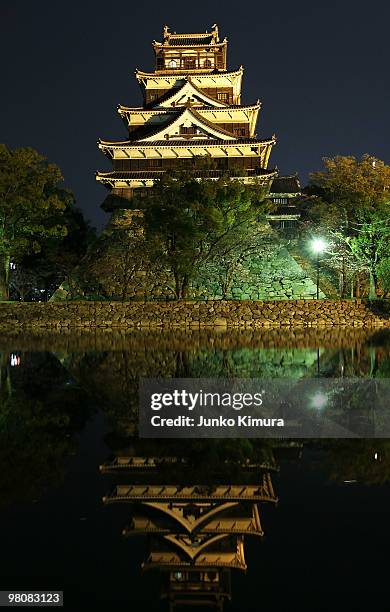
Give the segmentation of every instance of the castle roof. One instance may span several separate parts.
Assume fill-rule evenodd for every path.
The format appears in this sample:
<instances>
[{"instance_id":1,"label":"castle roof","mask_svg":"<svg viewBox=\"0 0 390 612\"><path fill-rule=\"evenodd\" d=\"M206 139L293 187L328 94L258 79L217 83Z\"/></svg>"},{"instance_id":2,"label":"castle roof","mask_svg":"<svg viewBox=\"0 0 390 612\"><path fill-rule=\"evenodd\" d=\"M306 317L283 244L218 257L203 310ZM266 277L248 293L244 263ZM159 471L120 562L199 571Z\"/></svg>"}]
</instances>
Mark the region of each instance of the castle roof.
<instances>
[{"instance_id":1,"label":"castle roof","mask_svg":"<svg viewBox=\"0 0 390 612\"><path fill-rule=\"evenodd\" d=\"M170 113L178 112L181 107L167 106L161 105L163 106L143 107L129 107L119 104L118 109L118 113L145 113L160 114L165 112ZM221 106L216 106L211 108L205 107L197 107L196 110L200 113L207 111L217 112L220 111L224 112L232 110L256 110L261 107L261 103L259 100L255 103L251 104L226 104L222 103Z\"/></svg>"},{"instance_id":2,"label":"castle roof","mask_svg":"<svg viewBox=\"0 0 390 612\"><path fill-rule=\"evenodd\" d=\"M189 123L197 128L205 131L208 136L212 135L214 137L223 140L230 140L234 139L231 132L222 127L217 124L210 121L196 110L191 105L187 104L186 105L178 107L175 113L167 113L167 121L157 124L145 124L140 126L130 134L130 138L129 142L137 142L141 143L158 140L158 134L165 138L169 137L178 136L174 129L183 123ZM187 143L192 139L187 136L186 141ZM168 141L164 139L164 144Z\"/></svg>"},{"instance_id":3,"label":"castle roof","mask_svg":"<svg viewBox=\"0 0 390 612\"><path fill-rule=\"evenodd\" d=\"M276 503L277 499L274 493L271 478L268 472L262 475L262 481L257 485L220 485L213 487L200 485L194 486L162 485L118 485L110 495L103 498L104 503L117 502L142 501L166 501L170 500L203 501L212 500L216 502L225 500L228 501L272 501Z\"/></svg>"},{"instance_id":4,"label":"castle roof","mask_svg":"<svg viewBox=\"0 0 390 612\"><path fill-rule=\"evenodd\" d=\"M176 99L177 99L178 95L195 95L208 105L215 107L222 107L227 108L229 105L220 101L215 100L206 94L194 84L189 76L184 78L185 79L182 85L177 88L170 90L159 99L155 102L149 103L146 107L154 107L159 105L168 104Z\"/></svg>"},{"instance_id":5,"label":"castle roof","mask_svg":"<svg viewBox=\"0 0 390 612\"><path fill-rule=\"evenodd\" d=\"M113 180L143 180L150 179L157 180L165 174L165 170L157 170L152 169L145 171L121 171L99 172L96 174L100 179ZM218 178L221 176L228 175L232 177L232 178L237 177L237 171L231 170L210 170L206 169L204 170L198 170L193 173L194 178ZM275 170L268 170L257 168L255 172L253 172L253 176L270 176L275 174Z\"/></svg>"},{"instance_id":6,"label":"castle roof","mask_svg":"<svg viewBox=\"0 0 390 612\"><path fill-rule=\"evenodd\" d=\"M178 33L169 31L169 28L166 24L163 29L163 42L152 41L154 46L185 47L195 47L199 46L203 47L207 46L224 45L228 42L226 38L221 42L219 40L219 34L218 27L215 23L212 27L211 32L193 33Z\"/></svg>"},{"instance_id":7,"label":"castle roof","mask_svg":"<svg viewBox=\"0 0 390 612\"><path fill-rule=\"evenodd\" d=\"M183 71L177 70L174 72L167 73L165 72L161 74L154 72L150 72L142 71L136 68L135 75L138 80L144 78L159 79L166 80L170 78L179 79L185 76L179 72L189 73L187 71ZM213 79L225 78L227 77L240 76L243 74L244 70L243 66L240 66L240 68L234 71L208 70L196 70L190 72L195 76L200 76L203 74L208 76L212 76Z\"/></svg>"},{"instance_id":8,"label":"castle roof","mask_svg":"<svg viewBox=\"0 0 390 612\"><path fill-rule=\"evenodd\" d=\"M210 35L205 36L199 35L195 35L191 36L187 35L172 35L167 41L163 43L156 42L152 43L157 46L162 44L171 47L199 47L212 46L221 46L226 44L227 40L218 43L214 42L213 37Z\"/></svg>"},{"instance_id":9,"label":"castle roof","mask_svg":"<svg viewBox=\"0 0 390 612\"><path fill-rule=\"evenodd\" d=\"M275 144L275 137L260 140L255 138L232 139L226 140L216 138L214 139L182 139L172 139L148 141L108 141L100 140L99 144L103 148L122 148L136 147L140 148L145 147L183 147L187 148L196 146L199 147L225 146L255 145L268 144Z\"/></svg>"},{"instance_id":10,"label":"castle roof","mask_svg":"<svg viewBox=\"0 0 390 612\"><path fill-rule=\"evenodd\" d=\"M177 569L188 567L199 568L197 567L210 568L228 567L245 570L247 566L245 561L243 541L243 536L237 536L236 540L232 542L229 546L214 550L201 549L194 555L190 556L181 548L174 550L152 550L147 560L142 566L146 570L155 567L163 567Z\"/></svg>"},{"instance_id":11,"label":"castle roof","mask_svg":"<svg viewBox=\"0 0 390 612\"><path fill-rule=\"evenodd\" d=\"M300 194L301 192L301 188L298 175L294 175L284 176L279 176L274 179L271 186L270 193L275 194L293 193Z\"/></svg>"}]
</instances>

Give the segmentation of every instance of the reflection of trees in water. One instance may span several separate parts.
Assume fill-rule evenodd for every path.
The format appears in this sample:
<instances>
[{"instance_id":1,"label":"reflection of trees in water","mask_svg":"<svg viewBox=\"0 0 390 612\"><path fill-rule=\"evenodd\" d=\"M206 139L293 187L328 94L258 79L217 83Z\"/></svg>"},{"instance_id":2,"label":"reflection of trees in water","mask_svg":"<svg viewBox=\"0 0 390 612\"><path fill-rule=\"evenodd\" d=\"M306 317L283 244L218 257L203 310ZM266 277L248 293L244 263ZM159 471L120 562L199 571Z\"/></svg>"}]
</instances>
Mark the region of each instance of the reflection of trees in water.
<instances>
[{"instance_id":1,"label":"reflection of trees in water","mask_svg":"<svg viewBox=\"0 0 390 612\"><path fill-rule=\"evenodd\" d=\"M16 367L11 366L12 355L4 352L1 354L0 423L0 459L1 469L0 476L1 504L35 500L47 486L56 484L62 479L63 458L74 450L74 433L82 428L90 410L86 394L69 378L69 374L61 365L54 356L48 353L17 353L21 363Z\"/></svg>"},{"instance_id":2,"label":"reflection of trees in water","mask_svg":"<svg viewBox=\"0 0 390 612\"><path fill-rule=\"evenodd\" d=\"M140 377L185 378L210 378L219 377L254 378L258 377L269 378L281 377L288 378L335 377L348 377L385 376L389 366L390 344L388 334L374 334L371 341L362 344L358 330L355 344L350 337L344 343L341 329L338 345L334 347L318 348L310 341L306 347L301 339L294 344L290 337L286 347L276 346L275 334L270 335L268 346L265 335L261 336L261 346L248 346L248 337L244 335L240 344L240 335L235 335L235 342L217 334L172 337L172 343L167 342L165 334L145 332L145 337L138 334L129 338L128 351L121 340L119 350L115 350L68 353L63 362L71 373L96 400L109 419L112 427L118 432L127 435L135 433L138 419L138 382Z\"/></svg>"},{"instance_id":3,"label":"reflection of trees in water","mask_svg":"<svg viewBox=\"0 0 390 612\"><path fill-rule=\"evenodd\" d=\"M313 334L313 330L273 330L269 332L185 333L180 331L173 333L137 332L133 334L110 334L81 336L82 351L65 350L70 341L63 336L20 338L12 341L2 338L3 351L0 372L0 415L2 476L3 490L9 498L33 498L46 482L55 480L62 458L72 447L70 434L83 426L89 409L87 396L93 397L108 417L112 433L109 440L118 448L127 444L122 438L134 433L137 420L139 377L233 377L280 376L293 375L311 377L317 374L317 346L324 346L319 353L320 376L373 376L377 378L390 377L390 346L388 330L381 330L368 337L366 332L334 329ZM345 450L345 472L352 473L353 454L356 458L356 473L367 474L377 471L386 479L386 460L364 468L357 463L369 457L372 449L363 450L363 442L350 441ZM16 343L30 349L46 344L58 358L46 352L21 352L22 362L20 366L10 367L10 350ZM335 459L344 460L343 448L335 451ZM232 440L232 456L240 446ZM169 442L161 440L160 449ZM351 453L354 443L358 452ZM209 462L217 460L211 455ZM197 440L191 443L196 449Z\"/></svg>"},{"instance_id":4,"label":"reflection of trees in water","mask_svg":"<svg viewBox=\"0 0 390 612\"><path fill-rule=\"evenodd\" d=\"M316 442L312 441L308 444L315 449L321 449L321 454L317 457L317 461L312 466L313 470L321 469L331 481L341 484L355 482L368 485L382 485L390 481L390 440L372 439L352 439L350 440L321 440Z\"/></svg>"}]
</instances>

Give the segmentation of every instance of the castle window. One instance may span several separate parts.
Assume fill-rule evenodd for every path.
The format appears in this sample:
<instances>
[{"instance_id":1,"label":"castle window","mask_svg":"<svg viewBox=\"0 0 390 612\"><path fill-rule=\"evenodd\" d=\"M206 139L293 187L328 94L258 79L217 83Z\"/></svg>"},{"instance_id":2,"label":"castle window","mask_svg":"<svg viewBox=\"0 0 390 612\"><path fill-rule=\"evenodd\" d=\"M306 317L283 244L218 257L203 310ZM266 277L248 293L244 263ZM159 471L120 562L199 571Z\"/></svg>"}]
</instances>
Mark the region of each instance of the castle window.
<instances>
[{"instance_id":1,"label":"castle window","mask_svg":"<svg viewBox=\"0 0 390 612\"><path fill-rule=\"evenodd\" d=\"M168 66L169 64L169 68L173 68L173 69L177 68L177 61L173 59L171 61L170 59Z\"/></svg>"},{"instance_id":2,"label":"castle window","mask_svg":"<svg viewBox=\"0 0 390 612\"><path fill-rule=\"evenodd\" d=\"M246 135L246 129L243 127L235 127L233 131L234 135L240 137L245 137Z\"/></svg>"},{"instance_id":3,"label":"castle window","mask_svg":"<svg viewBox=\"0 0 390 612\"><path fill-rule=\"evenodd\" d=\"M180 126L180 134L190 135L195 134L197 133L196 128L195 126L186 127L184 126Z\"/></svg>"},{"instance_id":4,"label":"castle window","mask_svg":"<svg viewBox=\"0 0 390 612\"><path fill-rule=\"evenodd\" d=\"M217 100L222 102L229 103L229 93L227 92L217 92Z\"/></svg>"},{"instance_id":5,"label":"castle window","mask_svg":"<svg viewBox=\"0 0 390 612\"><path fill-rule=\"evenodd\" d=\"M224 68L224 60L223 53L220 52L216 54L216 60L217 68L222 69Z\"/></svg>"},{"instance_id":6,"label":"castle window","mask_svg":"<svg viewBox=\"0 0 390 612\"><path fill-rule=\"evenodd\" d=\"M161 168L162 166L162 160L160 159L150 159L149 161L148 159L148 164L149 168Z\"/></svg>"},{"instance_id":7,"label":"castle window","mask_svg":"<svg viewBox=\"0 0 390 612\"><path fill-rule=\"evenodd\" d=\"M297 224L296 220L290 220L292 219L288 220L280 220L279 223L279 229L296 229L297 225Z\"/></svg>"},{"instance_id":8,"label":"castle window","mask_svg":"<svg viewBox=\"0 0 390 612\"><path fill-rule=\"evenodd\" d=\"M205 59L204 62L204 68L211 68L212 65L210 59Z\"/></svg>"},{"instance_id":9,"label":"castle window","mask_svg":"<svg viewBox=\"0 0 390 612\"><path fill-rule=\"evenodd\" d=\"M195 64L195 59L193 58L184 58L184 69L195 69L196 65Z\"/></svg>"}]
</instances>

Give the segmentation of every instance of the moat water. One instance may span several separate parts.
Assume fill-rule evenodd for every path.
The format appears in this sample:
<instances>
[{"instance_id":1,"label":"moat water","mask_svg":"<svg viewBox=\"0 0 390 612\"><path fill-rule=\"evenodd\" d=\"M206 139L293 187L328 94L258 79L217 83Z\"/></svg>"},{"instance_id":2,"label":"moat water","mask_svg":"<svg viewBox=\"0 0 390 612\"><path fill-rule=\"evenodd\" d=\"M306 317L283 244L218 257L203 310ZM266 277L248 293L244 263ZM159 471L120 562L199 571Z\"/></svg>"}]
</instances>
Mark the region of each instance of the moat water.
<instances>
[{"instance_id":1,"label":"moat water","mask_svg":"<svg viewBox=\"0 0 390 612\"><path fill-rule=\"evenodd\" d=\"M65 610L169 610L168 602L185 600L195 606L202 600L205 610L218 601L225 610L255 612L265 608L275 610L387 610L390 493L390 440L263 441L259 440L142 440L137 437L138 379L142 377L334 378L338 377L390 378L390 332L347 329L250 332L159 332L2 335L0 342L1 364L0 417L0 590L63 590ZM102 503L116 485L141 486L146 495L164 485L194 490L201 502L193 502L191 516L221 486L242 490L266 479L275 499L256 501L263 534L238 533L235 521L211 549L216 552L199 578L188 580L191 552L200 539L190 542L176 522L146 503L132 499L130 503ZM132 470L98 469L118 458L138 457ZM238 502L224 517L252 517L254 503ZM134 526L155 525L153 534ZM148 459L148 469L139 464Z\"/></svg>"}]
</instances>

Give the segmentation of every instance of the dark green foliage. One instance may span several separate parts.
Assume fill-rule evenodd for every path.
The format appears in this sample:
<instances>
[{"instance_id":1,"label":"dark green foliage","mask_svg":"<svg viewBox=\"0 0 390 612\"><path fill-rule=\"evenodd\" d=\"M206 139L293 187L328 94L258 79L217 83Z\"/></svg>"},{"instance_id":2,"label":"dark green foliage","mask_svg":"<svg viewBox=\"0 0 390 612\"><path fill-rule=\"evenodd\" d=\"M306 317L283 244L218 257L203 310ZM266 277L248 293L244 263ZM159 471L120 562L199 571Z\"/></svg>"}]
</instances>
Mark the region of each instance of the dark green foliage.
<instances>
[{"instance_id":1,"label":"dark green foliage","mask_svg":"<svg viewBox=\"0 0 390 612\"><path fill-rule=\"evenodd\" d=\"M15 280L14 287L17 297L24 296L28 287L33 283L31 277L34 273L36 278L50 276L48 270L51 265L51 275L55 267L57 272L74 264L74 255L79 255L85 244L82 234L89 231L82 218L81 212L74 209L74 198L71 192L63 188L63 179L60 169L31 148L8 149L5 145L0 145L0 289L1 299L9 299L10 262L21 268L29 278L21 278L22 272Z\"/></svg>"},{"instance_id":2,"label":"dark green foliage","mask_svg":"<svg viewBox=\"0 0 390 612\"><path fill-rule=\"evenodd\" d=\"M21 353L21 368L10 368L10 354L4 351L0 356L0 467L0 506L25 501L36 501L48 486L58 486L62 481L64 466L64 458L75 450L76 444L74 434L82 428L92 411L92 406L85 392L71 380L68 374L54 356L47 353Z\"/></svg>"},{"instance_id":3,"label":"dark green foliage","mask_svg":"<svg viewBox=\"0 0 390 612\"><path fill-rule=\"evenodd\" d=\"M308 193L314 197L311 201L311 205L305 211L305 216L309 219L308 234L321 235L328 243L328 248L324 258L325 262L340 275L340 296L344 297L346 290L346 277L359 285L361 274L365 275L369 283L369 297L377 297L379 269L384 275L384 269L379 267L381 260L389 253L390 243L390 166L372 156L365 155L359 160L351 156L340 156L324 159L325 170L312 173Z\"/></svg>"},{"instance_id":4,"label":"dark green foliage","mask_svg":"<svg viewBox=\"0 0 390 612\"><path fill-rule=\"evenodd\" d=\"M245 247L245 237L251 227L265 211L265 189L257 185L246 185L238 180L232 180L227 176L223 176L216 180L196 179L195 164L193 172L178 172L166 173L145 196L136 196L132 201L132 207L142 210L145 234L150 259L165 264L173 276L175 285L175 294L177 298L186 297L191 280L202 265L217 255L220 248L226 254L230 249L237 248L237 237L242 236L241 245Z\"/></svg>"}]
</instances>

